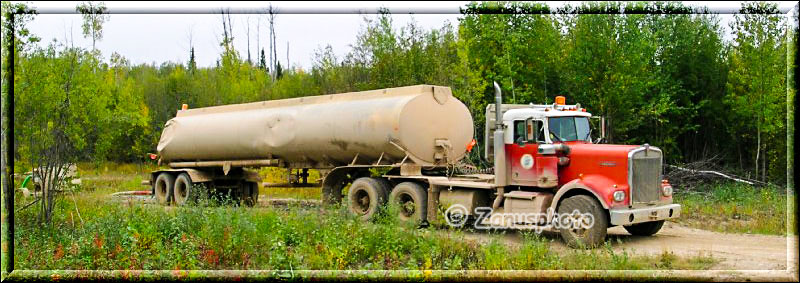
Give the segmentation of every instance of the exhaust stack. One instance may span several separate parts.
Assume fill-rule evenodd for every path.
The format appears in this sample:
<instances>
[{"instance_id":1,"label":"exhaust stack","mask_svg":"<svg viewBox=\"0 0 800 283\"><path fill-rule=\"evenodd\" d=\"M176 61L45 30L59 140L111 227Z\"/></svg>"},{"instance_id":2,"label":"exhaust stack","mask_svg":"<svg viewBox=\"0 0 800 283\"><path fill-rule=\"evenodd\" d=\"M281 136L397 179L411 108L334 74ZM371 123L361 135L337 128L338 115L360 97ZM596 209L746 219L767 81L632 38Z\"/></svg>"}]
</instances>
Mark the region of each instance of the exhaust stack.
<instances>
[{"instance_id":1,"label":"exhaust stack","mask_svg":"<svg viewBox=\"0 0 800 283\"><path fill-rule=\"evenodd\" d=\"M502 105L502 96L500 87L497 82L494 82L495 96L495 101L496 125L494 133L494 161L495 185L502 187L507 186L508 182L507 183L506 157L504 147L504 132L501 107Z\"/></svg>"}]
</instances>

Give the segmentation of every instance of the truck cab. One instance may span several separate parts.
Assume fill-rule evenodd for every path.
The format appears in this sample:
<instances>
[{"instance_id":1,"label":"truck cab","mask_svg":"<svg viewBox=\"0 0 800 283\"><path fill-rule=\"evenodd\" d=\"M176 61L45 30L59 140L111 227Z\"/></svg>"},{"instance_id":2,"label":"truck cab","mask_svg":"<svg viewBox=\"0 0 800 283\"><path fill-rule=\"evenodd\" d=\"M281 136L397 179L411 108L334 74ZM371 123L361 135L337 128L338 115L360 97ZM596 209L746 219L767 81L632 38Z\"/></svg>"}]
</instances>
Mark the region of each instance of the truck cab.
<instances>
[{"instance_id":1,"label":"truck cab","mask_svg":"<svg viewBox=\"0 0 800 283\"><path fill-rule=\"evenodd\" d=\"M558 216L577 211L592 214L594 225L588 229L557 229L570 246L584 245L595 245L603 241L608 227L622 225L631 233L637 235L653 235L660 229L666 219L679 217L681 205L672 203L672 186L663 177L662 171L663 157L660 148L648 145L623 145L599 144L593 135L604 136L604 126L601 121L599 132L591 126L592 114L578 104L566 106L564 97L559 96L553 104L545 105L501 104L502 123L487 118L486 137L486 158L492 161L497 154L503 155L506 164L495 164L495 172L499 190L506 198L501 213L513 213L526 211L522 207L540 206L534 211L548 210L548 224L558 220ZM502 124L503 149L493 148L499 144L494 142L492 132L496 132ZM497 117L495 110L498 105L488 105L486 117ZM544 197L544 201L535 201L536 197Z\"/></svg>"}]
</instances>

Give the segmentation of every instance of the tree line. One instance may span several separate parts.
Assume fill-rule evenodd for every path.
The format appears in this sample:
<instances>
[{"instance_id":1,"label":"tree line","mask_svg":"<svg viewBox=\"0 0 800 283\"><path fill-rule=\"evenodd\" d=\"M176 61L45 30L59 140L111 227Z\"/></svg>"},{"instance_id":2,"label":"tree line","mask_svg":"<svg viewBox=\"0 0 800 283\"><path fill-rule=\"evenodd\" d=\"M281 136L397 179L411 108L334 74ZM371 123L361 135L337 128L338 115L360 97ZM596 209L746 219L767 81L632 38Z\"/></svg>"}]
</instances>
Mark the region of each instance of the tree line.
<instances>
[{"instance_id":1,"label":"tree line","mask_svg":"<svg viewBox=\"0 0 800 283\"><path fill-rule=\"evenodd\" d=\"M253 62L228 45L231 34L224 34L217 66L196 67L193 48L184 61L133 65L120 53L102 54L98 50L55 40L44 45L24 27L36 16L32 14L16 15L15 27L15 155L22 165L42 150L42 131L51 137L57 128L76 160L133 162L143 160L147 154L154 151L164 125L183 103L198 107L421 84L449 85L455 95L468 106L475 120L477 146L468 159L475 164L486 164L480 157L485 106L493 101L492 80L501 83L507 103L552 103L557 95L566 96L568 103L579 103L595 115L605 116L609 124L607 139L609 143L650 144L662 148L668 164L679 164L714 158L724 168L751 178L785 184L787 94L787 49L793 28L772 2L745 2L725 30L717 13L692 13L693 8L677 2L591 2L554 9L543 3L484 2L465 5L457 23L444 23L440 28L424 29L414 22L398 27L387 11L367 17L349 52L338 58L329 45L316 50L311 69L289 68L279 70L273 82L262 52L260 62ZM85 7L84 35L101 41L103 19L96 11ZM7 13L26 6L3 2L4 28L8 29ZM3 52L4 66L9 52Z\"/></svg>"}]
</instances>

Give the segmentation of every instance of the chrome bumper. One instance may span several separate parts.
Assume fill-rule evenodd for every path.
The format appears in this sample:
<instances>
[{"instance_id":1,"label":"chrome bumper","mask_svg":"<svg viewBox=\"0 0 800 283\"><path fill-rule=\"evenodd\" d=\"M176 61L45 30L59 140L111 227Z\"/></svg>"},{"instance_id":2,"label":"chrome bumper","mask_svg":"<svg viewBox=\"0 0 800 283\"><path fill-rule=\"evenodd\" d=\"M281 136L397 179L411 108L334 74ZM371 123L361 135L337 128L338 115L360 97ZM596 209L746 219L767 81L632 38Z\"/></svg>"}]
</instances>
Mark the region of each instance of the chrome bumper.
<instances>
[{"instance_id":1,"label":"chrome bumper","mask_svg":"<svg viewBox=\"0 0 800 283\"><path fill-rule=\"evenodd\" d=\"M677 218L680 214L681 204L668 204L658 206L639 208L633 208L613 209L609 210L610 224L615 225L624 225L663 220L673 218Z\"/></svg>"}]
</instances>

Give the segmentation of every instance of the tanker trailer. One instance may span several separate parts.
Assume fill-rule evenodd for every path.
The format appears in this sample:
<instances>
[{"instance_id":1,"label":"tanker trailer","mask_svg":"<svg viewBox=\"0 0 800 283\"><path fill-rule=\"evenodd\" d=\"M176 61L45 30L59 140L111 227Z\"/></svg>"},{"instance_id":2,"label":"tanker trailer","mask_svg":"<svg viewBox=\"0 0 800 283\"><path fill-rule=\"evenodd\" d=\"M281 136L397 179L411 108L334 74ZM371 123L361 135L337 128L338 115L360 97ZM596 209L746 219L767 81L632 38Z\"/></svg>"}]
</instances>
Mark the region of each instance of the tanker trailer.
<instances>
[{"instance_id":1,"label":"tanker trailer","mask_svg":"<svg viewBox=\"0 0 800 283\"><path fill-rule=\"evenodd\" d=\"M472 118L466 106L453 96L449 87L424 85L239 104L179 110L174 118L167 122L158 144L159 163L171 168L152 172L150 183L159 203L182 205L209 191L225 193L250 205L257 201L259 177L248 168L271 166L293 169L320 169L328 173L323 184L327 184L324 194L326 202L336 202L342 199L341 184L369 174L369 168L382 167L413 172L436 170L453 164L464 157L474 131ZM388 190L382 194L381 202L388 197ZM384 185L388 186L388 180L378 180Z\"/></svg>"},{"instance_id":2,"label":"tanker trailer","mask_svg":"<svg viewBox=\"0 0 800 283\"><path fill-rule=\"evenodd\" d=\"M471 221L475 228L513 228L558 230L568 245L575 247L599 245L604 241L607 227L621 225L633 235L651 235L657 233L665 221L680 216L681 205L672 203L672 187L662 174L663 154L658 147L647 145L606 145L593 140L589 120L593 116L579 104L567 105L563 96L556 96L553 104L503 104L499 85L495 84L495 103L486 106L485 159L494 163L492 174L456 172L456 165L475 144L473 121L468 108L453 96L449 87L424 85L182 110L167 123L158 146L159 162L171 168L152 172L150 182L160 203L186 204L204 192L223 192L252 206L257 201L259 177L251 168L266 166L301 169L315 168L325 172L322 183L322 197L325 204L344 202L350 212L364 219L370 219L388 203L398 204L397 217L422 224L437 221L439 208L446 209L444 215L449 225L459 226Z\"/></svg>"}]
</instances>

